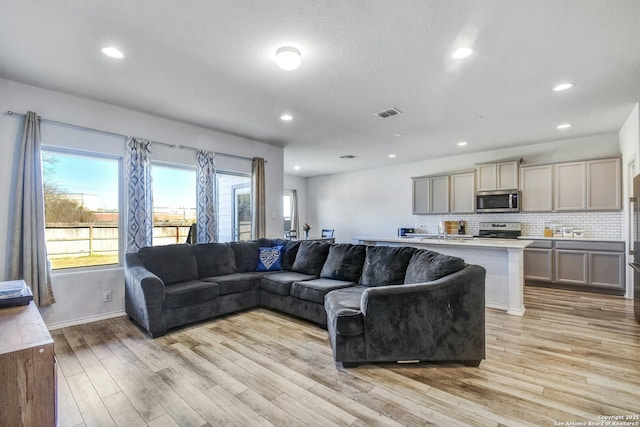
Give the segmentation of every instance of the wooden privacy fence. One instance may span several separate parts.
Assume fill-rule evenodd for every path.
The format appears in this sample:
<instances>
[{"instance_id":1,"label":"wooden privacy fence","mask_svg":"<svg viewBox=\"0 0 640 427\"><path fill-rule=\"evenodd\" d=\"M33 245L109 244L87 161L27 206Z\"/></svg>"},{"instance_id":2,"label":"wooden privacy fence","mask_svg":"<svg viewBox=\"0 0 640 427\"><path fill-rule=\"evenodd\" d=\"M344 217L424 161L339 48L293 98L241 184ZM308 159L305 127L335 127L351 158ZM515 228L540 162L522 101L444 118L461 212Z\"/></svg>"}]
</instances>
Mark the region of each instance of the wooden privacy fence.
<instances>
[{"instance_id":1,"label":"wooden privacy fence","mask_svg":"<svg viewBox=\"0 0 640 427\"><path fill-rule=\"evenodd\" d=\"M63 225L47 226L45 233L49 258L55 258L98 255L118 255L119 230L117 225L90 225ZM153 227L153 245L162 245L186 242L190 227L189 225L159 225Z\"/></svg>"}]
</instances>

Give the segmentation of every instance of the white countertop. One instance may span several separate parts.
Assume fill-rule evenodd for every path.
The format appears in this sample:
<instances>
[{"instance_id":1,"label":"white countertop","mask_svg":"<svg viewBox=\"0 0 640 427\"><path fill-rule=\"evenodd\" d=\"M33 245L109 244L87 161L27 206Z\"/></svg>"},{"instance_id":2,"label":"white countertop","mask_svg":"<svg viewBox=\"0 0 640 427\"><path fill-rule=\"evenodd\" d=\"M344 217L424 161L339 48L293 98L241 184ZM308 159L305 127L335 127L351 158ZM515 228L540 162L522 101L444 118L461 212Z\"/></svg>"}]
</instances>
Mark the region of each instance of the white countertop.
<instances>
[{"instance_id":1,"label":"white countertop","mask_svg":"<svg viewBox=\"0 0 640 427\"><path fill-rule=\"evenodd\" d=\"M353 237L352 240L363 241L398 243L417 245L470 247L485 248L492 248L496 249L500 248L523 249L532 243L532 240L520 239L505 239L483 238L463 238L441 239L414 237L381 237L363 236L361 237Z\"/></svg>"},{"instance_id":2,"label":"white countertop","mask_svg":"<svg viewBox=\"0 0 640 427\"><path fill-rule=\"evenodd\" d=\"M533 236L520 236L519 239L530 240L555 240L578 241L586 241L609 242L614 242L618 243L620 242L624 243L626 241L622 239L600 238L586 237L582 238L562 237L555 237Z\"/></svg>"}]
</instances>

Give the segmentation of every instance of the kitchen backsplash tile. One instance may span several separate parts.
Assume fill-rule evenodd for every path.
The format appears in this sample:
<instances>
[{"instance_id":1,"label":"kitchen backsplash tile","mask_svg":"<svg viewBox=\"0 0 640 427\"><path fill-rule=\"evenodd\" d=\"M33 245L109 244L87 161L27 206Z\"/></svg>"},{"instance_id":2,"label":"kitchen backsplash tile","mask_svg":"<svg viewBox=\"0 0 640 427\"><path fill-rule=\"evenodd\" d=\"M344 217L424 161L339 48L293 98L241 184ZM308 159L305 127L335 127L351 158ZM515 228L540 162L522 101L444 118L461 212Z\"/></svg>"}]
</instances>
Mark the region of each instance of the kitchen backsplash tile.
<instances>
[{"instance_id":1,"label":"kitchen backsplash tile","mask_svg":"<svg viewBox=\"0 0 640 427\"><path fill-rule=\"evenodd\" d=\"M545 213L469 214L463 215L414 215L414 226L417 233L437 233L439 222L446 220L465 220L467 225L467 234L478 234L479 222L522 222L522 234L526 236L543 236L543 221L551 221L558 224L584 230L586 238L623 239L624 212L619 212L587 212Z\"/></svg>"}]
</instances>

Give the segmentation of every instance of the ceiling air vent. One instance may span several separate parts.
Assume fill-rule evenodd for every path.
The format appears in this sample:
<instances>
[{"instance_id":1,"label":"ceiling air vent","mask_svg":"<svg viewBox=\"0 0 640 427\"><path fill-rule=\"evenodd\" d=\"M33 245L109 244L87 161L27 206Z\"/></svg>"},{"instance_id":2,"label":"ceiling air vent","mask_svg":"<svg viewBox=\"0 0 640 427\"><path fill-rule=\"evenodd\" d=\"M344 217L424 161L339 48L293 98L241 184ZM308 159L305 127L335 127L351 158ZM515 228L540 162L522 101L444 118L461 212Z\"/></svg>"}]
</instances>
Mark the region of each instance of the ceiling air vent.
<instances>
[{"instance_id":1,"label":"ceiling air vent","mask_svg":"<svg viewBox=\"0 0 640 427\"><path fill-rule=\"evenodd\" d=\"M381 118L386 118L397 115L402 113L401 111L394 107L375 113L375 115Z\"/></svg>"},{"instance_id":2,"label":"ceiling air vent","mask_svg":"<svg viewBox=\"0 0 640 427\"><path fill-rule=\"evenodd\" d=\"M339 157L342 159L353 159L357 157L358 156L352 155L344 155Z\"/></svg>"}]
</instances>

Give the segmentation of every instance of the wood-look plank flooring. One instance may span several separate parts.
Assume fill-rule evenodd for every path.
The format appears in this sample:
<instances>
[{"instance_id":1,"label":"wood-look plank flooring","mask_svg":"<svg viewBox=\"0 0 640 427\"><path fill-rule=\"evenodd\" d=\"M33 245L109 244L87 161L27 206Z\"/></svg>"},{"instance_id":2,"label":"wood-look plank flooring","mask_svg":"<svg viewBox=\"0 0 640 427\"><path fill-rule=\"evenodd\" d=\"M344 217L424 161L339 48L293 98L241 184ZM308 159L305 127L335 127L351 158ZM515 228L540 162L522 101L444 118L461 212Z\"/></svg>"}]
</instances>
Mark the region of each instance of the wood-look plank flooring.
<instances>
[{"instance_id":1,"label":"wood-look plank flooring","mask_svg":"<svg viewBox=\"0 0 640 427\"><path fill-rule=\"evenodd\" d=\"M522 317L512 316L498 310L486 309L487 357L477 369L456 363L372 364L346 369L334 365L327 332L315 325L268 309L252 310L178 329L158 339L149 339L125 317L116 318L52 331L58 363L58 426L70 426L340 426L458 426L553 426L563 422L602 422L602 416L640 415L640 324L634 319L632 302L619 297L541 288L526 288L525 295L526 314Z\"/></svg>"}]
</instances>

